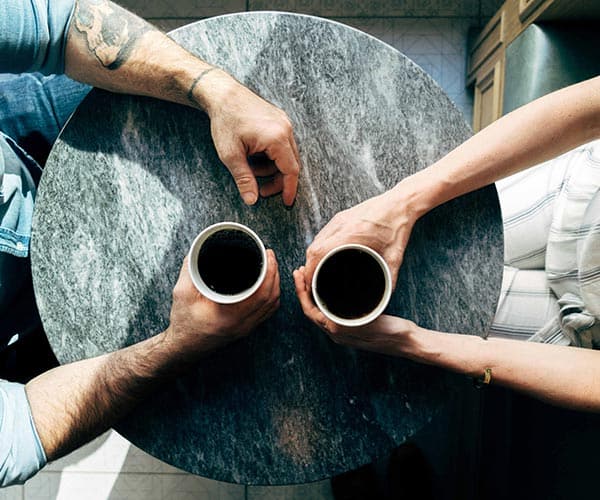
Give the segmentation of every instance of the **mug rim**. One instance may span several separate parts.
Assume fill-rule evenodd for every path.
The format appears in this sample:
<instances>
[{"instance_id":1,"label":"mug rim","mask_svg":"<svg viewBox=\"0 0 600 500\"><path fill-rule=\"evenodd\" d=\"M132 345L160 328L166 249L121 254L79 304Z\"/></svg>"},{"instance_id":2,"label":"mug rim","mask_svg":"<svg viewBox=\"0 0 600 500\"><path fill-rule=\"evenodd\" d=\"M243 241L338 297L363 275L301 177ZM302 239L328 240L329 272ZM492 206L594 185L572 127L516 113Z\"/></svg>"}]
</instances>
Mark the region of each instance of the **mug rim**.
<instances>
[{"instance_id":1,"label":"mug rim","mask_svg":"<svg viewBox=\"0 0 600 500\"><path fill-rule=\"evenodd\" d=\"M392 284L391 272L388 265L381 255L371 248L365 245L356 243L347 243L334 248L327 253L319 262L313 275L311 286L313 298L318 308L328 319L341 326L355 327L365 325L371 322L381 315L387 306L390 300L392 292ZM365 315L358 318L343 318L336 315L327 309L318 294L316 285L318 275L323 265L330 257L339 252L347 249L355 249L360 250L370 255L379 265L384 275L385 286L383 295L379 303L372 311Z\"/></svg>"},{"instance_id":2,"label":"mug rim","mask_svg":"<svg viewBox=\"0 0 600 500\"><path fill-rule=\"evenodd\" d=\"M265 278L267 269L267 260L266 249L260 237L251 229L247 226L243 224L231 221L223 221L211 225L202 230L195 238L188 253L188 271L192 281L197 290L208 299L220 304L232 304L240 302L248 298L255 293L262 284ZM262 264L259 275L255 283L251 287L236 294L221 294L209 288L200 275L197 264L198 255L202 246L207 239L214 234L220 231L229 229L237 230L246 234L252 238L257 245L261 254Z\"/></svg>"}]
</instances>

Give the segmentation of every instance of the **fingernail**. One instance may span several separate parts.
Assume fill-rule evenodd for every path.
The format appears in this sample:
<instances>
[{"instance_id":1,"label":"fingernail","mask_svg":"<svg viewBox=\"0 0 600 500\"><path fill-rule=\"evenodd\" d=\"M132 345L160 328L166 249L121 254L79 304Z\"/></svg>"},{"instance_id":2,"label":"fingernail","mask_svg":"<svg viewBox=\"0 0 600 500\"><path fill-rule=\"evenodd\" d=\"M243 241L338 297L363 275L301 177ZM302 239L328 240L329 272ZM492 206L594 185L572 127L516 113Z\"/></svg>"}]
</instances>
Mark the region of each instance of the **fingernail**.
<instances>
[{"instance_id":1,"label":"fingernail","mask_svg":"<svg viewBox=\"0 0 600 500\"><path fill-rule=\"evenodd\" d=\"M242 194L242 197L244 201L247 205L252 205L257 202L257 197L255 193L251 192L247 192Z\"/></svg>"},{"instance_id":2,"label":"fingernail","mask_svg":"<svg viewBox=\"0 0 600 500\"><path fill-rule=\"evenodd\" d=\"M284 205L285 209L289 211L290 211L294 208L296 201L297 198L295 197L293 201L290 205Z\"/></svg>"}]
</instances>

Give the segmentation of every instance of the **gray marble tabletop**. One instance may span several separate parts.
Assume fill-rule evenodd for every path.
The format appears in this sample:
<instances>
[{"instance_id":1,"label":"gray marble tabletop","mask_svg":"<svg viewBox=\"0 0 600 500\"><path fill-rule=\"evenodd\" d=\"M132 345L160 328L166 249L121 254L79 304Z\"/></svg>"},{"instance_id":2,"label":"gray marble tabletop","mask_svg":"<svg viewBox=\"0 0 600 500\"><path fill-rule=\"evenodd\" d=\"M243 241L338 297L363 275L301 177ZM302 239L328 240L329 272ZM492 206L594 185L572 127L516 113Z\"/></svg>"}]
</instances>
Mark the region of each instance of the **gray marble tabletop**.
<instances>
[{"instance_id":1,"label":"gray marble tabletop","mask_svg":"<svg viewBox=\"0 0 600 500\"><path fill-rule=\"evenodd\" d=\"M303 165L297 201L292 210L285 210L279 197L263 200L250 209L241 202L232 179L218 159L210 135L208 118L200 111L151 99L114 95L95 89L78 109L53 148L39 188L31 250L35 291L43 322L56 356L64 363L111 351L151 336L167 327L173 286L183 257L196 234L207 225L226 219L250 225L278 255L282 277L282 308L250 337L212 354L191 372L152 397L116 427L137 446L175 466L214 479L247 484L285 484L310 482L361 466L404 441L432 420L456 409L457 378L433 368L337 346L303 317L293 290L292 269L303 263L305 248L334 213L380 193L412 173L432 163L471 135L461 113L427 74L400 53L375 38L341 24L309 16L258 12L212 18L178 29L170 35L194 53L232 73L245 84L286 111L293 123ZM500 288L503 250L500 213L495 187L489 187L438 208L419 222L410 241L389 311L435 329L484 335L493 315Z\"/></svg>"}]
</instances>

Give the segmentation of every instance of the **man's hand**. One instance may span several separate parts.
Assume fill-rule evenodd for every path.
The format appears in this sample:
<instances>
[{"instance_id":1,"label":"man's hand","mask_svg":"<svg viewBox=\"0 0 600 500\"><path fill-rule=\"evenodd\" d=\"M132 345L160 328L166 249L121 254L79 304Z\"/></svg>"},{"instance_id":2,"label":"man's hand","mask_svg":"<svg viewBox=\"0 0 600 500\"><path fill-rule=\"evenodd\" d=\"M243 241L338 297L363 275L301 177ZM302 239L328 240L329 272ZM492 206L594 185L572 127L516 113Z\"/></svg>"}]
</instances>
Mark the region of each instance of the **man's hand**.
<instances>
[{"instance_id":1,"label":"man's hand","mask_svg":"<svg viewBox=\"0 0 600 500\"><path fill-rule=\"evenodd\" d=\"M300 162L290 120L283 111L262 99L225 72L196 57L140 18L108 0L77 0L65 51L65 71L72 78L110 91L149 96L203 109L210 116L212 137L220 158L230 171L245 202L251 206L258 200L259 192L256 176L270 178L260 189L261 196L270 196L283 191L283 202L291 207L296 195ZM262 153L271 160L268 165L250 167L247 157Z\"/></svg>"},{"instance_id":2,"label":"man's hand","mask_svg":"<svg viewBox=\"0 0 600 500\"><path fill-rule=\"evenodd\" d=\"M226 305L218 304L201 295L192 283L187 268L187 256L185 259L177 282L173 291L173 303L171 311L170 324L165 333L167 337L180 352L184 352L183 346L187 346L188 352L195 355L213 350L250 333L255 327L273 314L279 306L280 288L280 280L276 258L272 250L267 250L267 272L263 284L251 297L237 304Z\"/></svg>"},{"instance_id":3,"label":"man's hand","mask_svg":"<svg viewBox=\"0 0 600 500\"><path fill-rule=\"evenodd\" d=\"M379 196L367 200L351 208L338 213L329 222L318 234L306 251L305 278L310 287L316 267L321 259L331 250L337 246L349 243L356 243L365 245L379 253L389 265L392 275L392 286L395 286L398 270L402 262L405 249L417 216L392 190Z\"/></svg>"},{"instance_id":4,"label":"man's hand","mask_svg":"<svg viewBox=\"0 0 600 500\"><path fill-rule=\"evenodd\" d=\"M195 288L188 273L185 259L174 291L170 322L166 331L131 346L103 355L60 366L37 377L27 384L26 391L36 429L48 460L55 460L107 429L128 412L141 400L170 378L192 367L202 355L247 334L276 310L279 304L279 275L274 252L267 250L268 266L264 283L249 299L235 305L219 305L203 297Z\"/></svg>"},{"instance_id":5,"label":"man's hand","mask_svg":"<svg viewBox=\"0 0 600 500\"><path fill-rule=\"evenodd\" d=\"M330 320L321 312L312 299L309 286L306 281L305 268L301 267L293 273L296 291L305 315L328 335L334 343L351 347L395 356L406 355L406 351L402 347L409 342L412 334L416 332L418 328L413 322L389 315L382 315L372 322L362 327L347 327L338 325Z\"/></svg>"},{"instance_id":6,"label":"man's hand","mask_svg":"<svg viewBox=\"0 0 600 500\"><path fill-rule=\"evenodd\" d=\"M224 72L215 68L206 72L200 84L192 91L191 96L208 112L211 122L211 131L214 143L221 160L230 171L245 203L251 205L257 201L259 194L264 197L275 195L281 192L284 204L290 207L294 202L297 190L300 161L291 123L285 112L262 99ZM268 181L262 184L259 191L256 177L271 177ZM249 162L248 157L257 156L259 158Z\"/></svg>"}]
</instances>

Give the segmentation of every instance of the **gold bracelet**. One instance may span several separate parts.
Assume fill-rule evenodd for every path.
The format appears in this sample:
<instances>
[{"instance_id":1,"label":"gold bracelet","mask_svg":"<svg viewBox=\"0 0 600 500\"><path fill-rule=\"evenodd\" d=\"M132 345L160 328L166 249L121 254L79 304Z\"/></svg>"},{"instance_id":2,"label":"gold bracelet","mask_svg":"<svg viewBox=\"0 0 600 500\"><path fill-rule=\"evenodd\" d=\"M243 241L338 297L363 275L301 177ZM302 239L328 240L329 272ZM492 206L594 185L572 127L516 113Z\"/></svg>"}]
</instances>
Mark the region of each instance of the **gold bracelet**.
<instances>
[{"instance_id":1,"label":"gold bracelet","mask_svg":"<svg viewBox=\"0 0 600 500\"><path fill-rule=\"evenodd\" d=\"M476 388L481 388L491 383L492 375L492 368L488 367L484 369L484 374L480 377L474 378L474 384Z\"/></svg>"}]
</instances>

